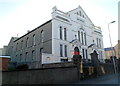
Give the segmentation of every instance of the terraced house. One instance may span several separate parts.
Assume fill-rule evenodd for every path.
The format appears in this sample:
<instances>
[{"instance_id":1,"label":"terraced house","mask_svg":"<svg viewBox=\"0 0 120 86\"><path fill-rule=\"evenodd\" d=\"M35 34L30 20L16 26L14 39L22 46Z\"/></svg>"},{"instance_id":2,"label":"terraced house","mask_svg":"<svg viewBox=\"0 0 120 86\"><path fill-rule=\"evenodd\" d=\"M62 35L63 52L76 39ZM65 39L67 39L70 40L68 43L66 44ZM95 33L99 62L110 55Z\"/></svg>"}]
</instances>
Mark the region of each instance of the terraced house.
<instances>
[{"instance_id":1,"label":"terraced house","mask_svg":"<svg viewBox=\"0 0 120 86\"><path fill-rule=\"evenodd\" d=\"M33 65L30 67L40 67L41 64L54 63L67 61L71 61L72 56L73 58L74 50L78 49L77 50L79 51L83 58L84 62L87 62L90 58L91 60L90 53L94 50L92 49L96 50L99 56L99 59L101 62L104 61L104 57L103 40L102 36L103 38L102 32L100 27L96 27L84 11L80 6L77 8L67 12L63 12L59 10L55 7L53 7L52 18L52 19L34 29L21 37L18 38L14 41L15 45L13 49L13 52L11 60L12 62L23 63L28 63L29 65Z\"/></svg>"}]
</instances>

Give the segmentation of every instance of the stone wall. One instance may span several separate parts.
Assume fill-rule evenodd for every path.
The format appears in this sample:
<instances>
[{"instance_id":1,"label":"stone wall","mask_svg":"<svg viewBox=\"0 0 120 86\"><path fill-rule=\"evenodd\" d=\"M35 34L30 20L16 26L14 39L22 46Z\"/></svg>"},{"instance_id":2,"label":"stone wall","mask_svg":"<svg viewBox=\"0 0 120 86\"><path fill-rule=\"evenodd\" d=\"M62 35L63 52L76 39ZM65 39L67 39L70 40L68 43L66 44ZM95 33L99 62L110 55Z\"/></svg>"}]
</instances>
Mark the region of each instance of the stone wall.
<instances>
[{"instance_id":1,"label":"stone wall","mask_svg":"<svg viewBox=\"0 0 120 86\"><path fill-rule=\"evenodd\" d=\"M42 65L43 67L44 68L36 69L21 70L9 71L3 71L2 74L2 80L3 84L61 84L78 82L78 72L77 67L70 62L71 63L58 63L46 64ZM101 67L102 65L105 71L105 74L110 74L114 73L114 69L113 64L111 64L101 63ZM84 74L86 78L86 76L87 75L89 75L87 71L88 71L88 67L84 67L85 74ZM105 75L103 74L101 73L101 75ZM90 76L87 77L88 79Z\"/></svg>"},{"instance_id":2,"label":"stone wall","mask_svg":"<svg viewBox=\"0 0 120 86\"><path fill-rule=\"evenodd\" d=\"M34 69L25 70L17 71L4 71L2 74L3 79L2 80L3 84L57 84L68 83L72 83L77 81L78 80L77 75L77 68L75 67L59 67L55 68L50 68Z\"/></svg>"}]
</instances>

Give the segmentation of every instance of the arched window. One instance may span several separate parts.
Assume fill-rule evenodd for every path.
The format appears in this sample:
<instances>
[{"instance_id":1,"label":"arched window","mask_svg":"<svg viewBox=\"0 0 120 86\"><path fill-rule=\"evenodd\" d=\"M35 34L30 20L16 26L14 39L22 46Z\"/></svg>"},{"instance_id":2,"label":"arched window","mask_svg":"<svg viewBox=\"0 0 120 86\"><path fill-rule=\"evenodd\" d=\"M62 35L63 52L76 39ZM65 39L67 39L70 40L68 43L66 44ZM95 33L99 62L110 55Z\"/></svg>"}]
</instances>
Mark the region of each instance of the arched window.
<instances>
[{"instance_id":1,"label":"arched window","mask_svg":"<svg viewBox=\"0 0 120 86\"><path fill-rule=\"evenodd\" d=\"M42 29L41 34L41 42L45 41L44 40L44 31Z\"/></svg>"}]
</instances>

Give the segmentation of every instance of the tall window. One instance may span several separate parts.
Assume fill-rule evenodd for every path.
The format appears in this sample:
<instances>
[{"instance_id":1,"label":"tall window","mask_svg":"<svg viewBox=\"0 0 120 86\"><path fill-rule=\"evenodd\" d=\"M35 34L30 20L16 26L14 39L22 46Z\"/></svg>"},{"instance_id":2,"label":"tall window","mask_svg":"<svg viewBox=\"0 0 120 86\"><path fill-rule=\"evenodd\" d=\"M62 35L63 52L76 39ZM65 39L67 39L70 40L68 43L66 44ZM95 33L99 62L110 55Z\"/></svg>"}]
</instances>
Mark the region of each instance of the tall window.
<instances>
[{"instance_id":1,"label":"tall window","mask_svg":"<svg viewBox=\"0 0 120 86\"><path fill-rule=\"evenodd\" d=\"M62 52L63 48L63 47L60 43L60 57L63 57L63 50Z\"/></svg>"},{"instance_id":2,"label":"tall window","mask_svg":"<svg viewBox=\"0 0 120 86\"><path fill-rule=\"evenodd\" d=\"M67 40L67 31L65 27L64 30L64 40Z\"/></svg>"},{"instance_id":3,"label":"tall window","mask_svg":"<svg viewBox=\"0 0 120 86\"><path fill-rule=\"evenodd\" d=\"M81 32L82 41L82 45L84 45L83 36L83 32Z\"/></svg>"},{"instance_id":4,"label":"tall window","mask_svg":"<svg viewBox=\"0 0 120 86\"><path fill-rule=\"evenodd\" d=\"M21 42L21 49L23 49L23 39Z\"/></svg>"},{"instance_id":5,"label":"tall window","mask_svg":"<svg viewBox=\"0 0 120 86\"><path fill-rule=\"evenodd\" d=\"M42 57L43 49L44 48L40 48L40 57Z\"/></svg>"},{"instance_id":6,"label":"tall window","mask_svg":"<svg viewBox=\"0 0 120 86\"><path fill-rule=\"evenodd\" d=\"M17 61L18 57L16 54L16 58L15 61Z\"/></svg>"},{"instance_id":7,"label":"tall window","mask_svg":"<svg viewBox=\"0 0 120 86\"><path fill-rule=\"evenodd\" d=\"M101 49L101 40L99 38L99 46Z\"/></svg>"},{"instance_id":8,"label":"tall window","mask_svg":"<svg viewBox=\"0 0 120 86\"><path fill-rule=\"evenodd\" d=\"M16 46L16 51L18 51L18 42Z\"/></svg>"},{"instance_id":9,"label":"tall window","mask_svg":"<svg viewBox=\"0 0 120 86\"><path fill-rule=\"evenodd\" d=\"M65 45L65 57L67 57L67 45Z\"/></svg>"},{"instance_id":10,"label":"tall window","mask_svg":"<svg viewBox=\"0 0 120 86\"><path fill-rule=\"evenodd\" d=\"M103 56L102 51L101 50L101 60Z\"/></svg>"},{"instance_id":11,"label":"tall window","mask_svg":"<svg viewBox=\"0 0 120 86\"><path fill-rule=\"evenodd\" d=\"M25 62L27 62L28 54L28 52L26 52L25 55Z\"/></svg>"},{"instance_id":12,"label":"tall window","mask_svg":"<svg viewBox=\"0 0 120 86\"><path fill-rule=\"evenodd\" d=\"M101 57L101 53L102 52L98 51L99 55L99 60Z\"/></svg>"},{"instance_id":13,"label":"tall window","mask_svg":"<svg viewBox=\"0 0 120 86\"><path fill-rule=\"evenodd\" d=\"M62 27L60 25L60 39L62 39Z\"/></svg>"},{"instance_id":14,"label":"tall window","mask_svg":"<svg viewBox=\"0 0 120 86\"><path fill-rule=\"evenodd\" d=\"M80 42L80 31L78 31L78 39Z\"/></svg>"},{"instance_id":15,"label":"tall window","mask_svg":"<svg viewBox=\"0 0 120 86\"><path fill-rule=\"evenodd\" d=\"M86 59L88 59L88 55L87 50L86 48Z\"/></svg>"},{"instance_id":16,"label":"tall window","mask_svg":"<svg viewBox=\"0 0 120 86\"><path fill-rule=\"evenodd\" d=\"M35 45L35 33L33 36L33 45Z\"/></svg>"},{"instance_id":17,"label":"tall window","mask_svg":"<svg viewBox=\"0 0 120 86\"><path fill-rule=\"evenodd\" d=\"M79 12L81 17L82 14L81 11Z\"/></svg>"},{"instance_id":18,"label":"tall window","mask_svg":"<svg viewBox=\"0 0 120 86\"><path fill-rule=\"evenodd\" d=\"M41 34L41 42L45 41L44 40L44 31L42 29Z\"/></svg>"},{"instance_id":19,"label":"tall window","mask_svg":"<svg viewBox=\"0 0 120 86\"><path fill-rule=\"evenodd\" d=\"M84 61L85 59L85 54L84 56L85 52L84 54L84 49L82 49L83 59Z\"/></svg>"},{"instance_id":20,"label":"tall window","mask_svg":"<svg viewBox=\"0 0 120 86\"><path fill-rule=\"evenodd\" d=\"M87 45L86 34L85 32L84 35L85 45Z\"/></svg>"},{"instance_id":21,"label":"tall window","mask_svg":"<svg viewBox=\"0 0 120 86\"><path fill-rule=\"evenodd\" d=\"M35 58L35 51L33 49L32 54L32 59L34 62Z\"/></svg>"},{"instance_id":22,"label":"tall window","mask_svg":"<svg viewBox=\"0 0 120 86\"><path fill-rule=\"evenodd\" d=\"M20 63L22 59L22 54L20 54Z\"/></svg>"},{"instance_id":23,"label":"tall window","mask_svg":"<svg viewBox=\"0 0 120 86\"><path fill-rule=\"evenodd\" d=\"M96 38L97 43L97 47L99 47L98 44L98 38Z\"/></svg>"},{"instance_id":24,"label":"tall window","mask_svg":"<svg viewBox=\"0 0 120 86\"><path fill-rule=\"evenodd\" d=\"M27 36L26 43L26 47L28 47L28 42L29 44L28 39L28 38Z\"/></svg>"}]
</instances>

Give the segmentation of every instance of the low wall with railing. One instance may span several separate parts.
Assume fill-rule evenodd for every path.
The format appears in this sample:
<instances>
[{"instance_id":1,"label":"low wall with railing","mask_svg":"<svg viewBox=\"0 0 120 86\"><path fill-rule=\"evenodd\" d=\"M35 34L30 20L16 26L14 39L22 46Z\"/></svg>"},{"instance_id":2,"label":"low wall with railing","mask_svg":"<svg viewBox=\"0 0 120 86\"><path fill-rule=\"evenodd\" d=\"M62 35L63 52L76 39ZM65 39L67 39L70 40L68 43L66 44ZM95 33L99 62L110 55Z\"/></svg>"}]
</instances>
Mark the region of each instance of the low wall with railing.
<instances>
[{"instance_id":1,"label":"low wall with railing","mask_svg":"<svg viewBox=\"0 0 120 86\"><path fill-rule=\"evenodd\" d=\"M74 83L79 81L78 78L78 70L76 66L71 62L67 63L59 63L45 64L41 66L44 68L36 69L31 69L21 70L7 71L3 71L2 74L2 83L5 84L57 84ZM113 64L100 63L102 64L100 65L104 68L105 74L109 74L114 73L114 69ZM85 74L83 75L90 77L88 73L89 73L89 69L90 68L86 67L85 66L83 70ZM101 75L105 75L103 74L101 73Z\"/></svg>"}]
</instances>

